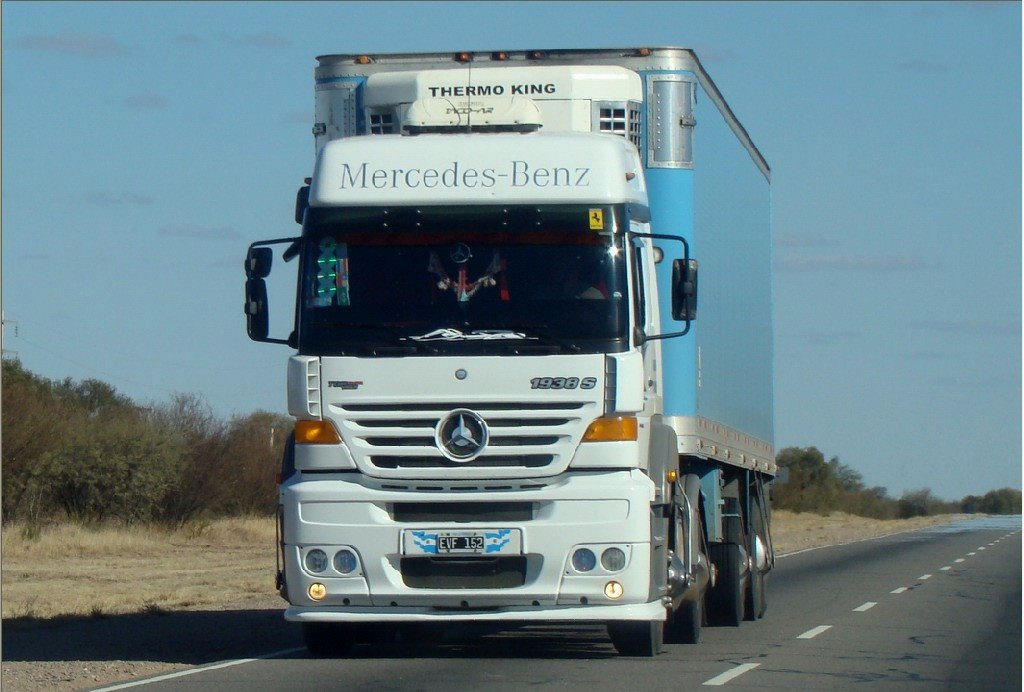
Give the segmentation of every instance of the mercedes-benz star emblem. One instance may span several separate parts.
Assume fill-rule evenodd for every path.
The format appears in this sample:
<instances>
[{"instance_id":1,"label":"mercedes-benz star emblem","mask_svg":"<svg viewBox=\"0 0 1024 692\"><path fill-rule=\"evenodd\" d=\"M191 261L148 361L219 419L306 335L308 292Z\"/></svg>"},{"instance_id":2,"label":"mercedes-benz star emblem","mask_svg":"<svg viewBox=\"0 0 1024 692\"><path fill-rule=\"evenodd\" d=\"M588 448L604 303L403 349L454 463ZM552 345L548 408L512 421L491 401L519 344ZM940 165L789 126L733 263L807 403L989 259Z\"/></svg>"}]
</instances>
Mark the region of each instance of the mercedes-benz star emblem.
<instances>
[{"instance_id":1,"label":"mercedes-benz star emblem","mask_svg":"<svg viewBox=\"0 0 1024 692\"><path fill-rule=\"evenodd\" d=\"M469 246L460 242L453 246L450 252L450 257L456 264L462 264L468 261L472 256Z\"/></svg>"},{"instance_id":2,"label":"mercedes-benz star emblem","mask_svg":"<svg viewBox=\"0 0 1024 692\"><path fill-rule=\"evenodd\" d=\"M450 413L438 423L435 433L437 446L444 456L453 461L460 462L468 462L480 454L486 446L489 438L489 432L485 422L478 414L467 409L457 409Z\"/></svg>"}]
</instances>

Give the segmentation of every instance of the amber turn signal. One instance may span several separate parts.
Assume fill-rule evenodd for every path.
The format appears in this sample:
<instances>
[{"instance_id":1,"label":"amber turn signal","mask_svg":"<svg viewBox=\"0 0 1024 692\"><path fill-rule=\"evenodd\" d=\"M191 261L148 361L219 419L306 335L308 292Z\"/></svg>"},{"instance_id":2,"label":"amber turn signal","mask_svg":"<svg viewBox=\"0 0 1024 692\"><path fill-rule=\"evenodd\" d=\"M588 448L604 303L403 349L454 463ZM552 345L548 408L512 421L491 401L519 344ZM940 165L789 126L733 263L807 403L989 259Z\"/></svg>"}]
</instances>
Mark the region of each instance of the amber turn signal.
<instances>
[{"instance_id":1,"label":"amber turn signal","mask_svg":"<svg viewBox=\"0 0 1024 692\"><path fill-rule=\"evenodd\" d=\"M296 422L295 429L295 442L298 444L339 444L341 439L336 429L330 421L316 420L301 420Z\"/></svg>"},{"instance_id":2,"label":"amber turn signal","mask_svg":"<svg viewBox=\"0 0 1024 692\"><path fill-rule=\"evenodd\" d=\"M590 424L583 438L583 442L598 441L635 441L638 436L638 426L636 417L612 417L608 418L598 418Z\"/></svg>"}]
</instances>

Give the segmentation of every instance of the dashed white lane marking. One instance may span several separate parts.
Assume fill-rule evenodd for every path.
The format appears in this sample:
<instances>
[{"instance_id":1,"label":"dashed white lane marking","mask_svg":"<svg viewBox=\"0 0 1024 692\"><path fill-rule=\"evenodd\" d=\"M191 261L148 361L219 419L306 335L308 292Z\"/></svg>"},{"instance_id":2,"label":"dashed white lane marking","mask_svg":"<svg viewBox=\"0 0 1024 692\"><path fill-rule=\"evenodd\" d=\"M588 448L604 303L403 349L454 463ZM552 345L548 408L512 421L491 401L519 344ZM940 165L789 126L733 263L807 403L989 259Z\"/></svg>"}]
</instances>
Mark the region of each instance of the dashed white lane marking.
<instances>
[{"instance_id":1,"label":"dashed white lane marking","mask_svg":"<svg viewBox=\"0 0 1024 692\"><path fill-rule=\"evenodd\" d=\"M944 566L940 568L940 571L949 571L951 568L951 566Z\"/></svg>"},{"instance_id":2,"label":"dashed white lane marking","mask_svg":"<svg viewBox=\"0 0 1024 692\"><path fill-rule=\"evenodd\" d=\"M891 591L890 593L895 594L900 594L908 590L908 587L903 587L901 586Z\"/></svg>"},{"instance_id":3,"label":"dashed white lane marking","mask_svg":"<svg viewBox=\"0 0 1024 692\"><path fill-rule=\"evenodd\" d=\"M956 563L961 563L965 561L965 559L963 558L958 558L953 561Z\"/></svg>"},{"instance_id":4,"label":"dashed white lane marking","mask_svg":"<svg viewBox=\"0 0 1024 692\"><path fill-rule=\"evenodd\" d=\"M918 577L919 580L926 580L932 577L932 575L930 574L925 574Z\"/></svg>"},{"instance_id":5,"label":"dashed white lane marking","mask_svg":"<svg viewBox=\"0 0 1024 692\"><path fill-rule=\"evenodd\" d=\"M977 548L978 551L982 551L986 549L986 547L982 546L981 546Z\"/></svg>"},{"instance_id":6,"label":"dashed white lane marking","mask_svg":"<svg viewBox=\"0 0 1024 692\"><path fill-rule=\"evenodd\" d=\"M704 682L703 686L720 686L737 677L761 665L757 663L748 663L739 665L734 668Z\"/></svg>"},{"instance_id":7,"label":"dashed white lane marking","mask_svg":"<svg viewBox=\"0 0 1024 692\"><path fill-rule=\"evenodd\" d=\"M853 612L865 612L875 606L878 602L865 602L865 603L853 609Z\"/></svg>"},{"instance_id":8,"label":"dashed white lane marking","mask_svg":"<svg viewBox=\"0 0 1024 692\"><path fill-rule=\"evenodd\" d=\"M146 679L119 684L102 688L94 692L109 692L152 683L159 682L212 670L220 669L266 659L274 658L305 650L305 647L297 647L250 658L233 660L189 669Z\"/></svg>"},{"instance_id":9,"label":"dashed white lane marking","mask_svg":"<svg viewBox=\"0 0 1024 692\"><path fill-rule=\"evenodd\" d=\"M976 554L976 552L972 552L974 551L967 553L968 556L975 556Z\"/></svg>"},{"instance_id":10,"label":"dashed white lane marking","mask_svg":"<svg viewBox=\"0 0 1024 692\"><path fill-rule=\"evenodd\" d=\"M813 638L826 631L832 627L831 625L823 625L811 629L801 634L796 637L798 639L809 639Z\"/></svg>"}]
</instances>

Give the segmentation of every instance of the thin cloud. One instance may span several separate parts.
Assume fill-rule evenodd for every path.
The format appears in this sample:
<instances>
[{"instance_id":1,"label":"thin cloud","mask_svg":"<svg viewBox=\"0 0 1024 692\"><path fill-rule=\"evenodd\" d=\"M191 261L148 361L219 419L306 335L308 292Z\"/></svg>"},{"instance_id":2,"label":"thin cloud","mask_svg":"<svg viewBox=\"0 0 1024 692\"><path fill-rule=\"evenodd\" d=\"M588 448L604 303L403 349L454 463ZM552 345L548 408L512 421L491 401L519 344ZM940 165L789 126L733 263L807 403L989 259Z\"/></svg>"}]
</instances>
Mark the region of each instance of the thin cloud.
<instances>
[{"instance_id":1,"label":"thin cloud","mask_svg":"<svg viewBox=\"0 0 1024 692\"><path fill-rule=\"evenodd\" d=\"M934 361L951 359L951 355L930 351L915 351L913 352L901 354L902 358L914 360L930 360Z\"/></svg>"},{"instance_id":2,"label":"thin cloud","mask_svg":"<svg viewBox=\"0 0 1024 692\"><path fill-rule=\"evenodd\" d=\"M33 34L24 36L14 40L12 44L15 48L33 50L41 52L76 56L81 57L115 57L128 54L129 50L122 44L111 37L91 32L65 32L54 34Z\"/></svg>"},{"instance_id":3,"label":"thin cloud","mask_svg":"<svg viewBox=\"0 0 1024 692\"><path fill-rule=\"evenodd\" d=\"M171 224L160 227L157 231L160 235L210 241L231 240L242 239L242 234L235 229L228 227L214 227L188 223Z\"/></svg>"},{"instance_id":4,"label":"thin cloud","mask_svg":"<svg viewBox=\"0 0 1024 692\"><path fill-rule=\"evenodd\" d=\"M735 58L734 52L727 49L717 48L709 45L699 44L695 44L691 47L702 63L712 63L719 64L732 62Z\"/></svg>"},{"instance_id":5,"label":"thin cloud","mask_svg":"<svg viewBox=\"0 0 1024 692\"><path fill-rule=\"evenodd\" d=\"M908 327L918 330L939 332L948 334L952 333L975 336L1021 336L1021 323L1009 322L960 320L933 320L931 321L918 321L909 323Z\"/></svg>"},{"instance_id":6,"label":"thin cloud","mask_svg":"<svg viewBox=\"0 0 1024 692\"><path fill-rule=\"evenodd\" d=\"M296 110L285 114L282 118L282 124L308 124L311 122L310 113L304 110Z\"/></svg>"},{"instance_id":7,"label":"thin cloud","mask_svg":"<svg viewBox=\"0 0 1024 692\"><path fill-rule=\"evenodd\" d=\"M291 41L284 37L271 32L264 32L256 34L232 35L221 33L220 36L221 40L228 44L242 47L263 48L278 48L289 47L293 45Z\"/></svg>"},{"instance_id":8,"label":"thin cloud","mask_svg":"<svg viewBox=\"0 0 1024 692\"><path fill-rule=\"evenodd\" d=\"M135 206L149 206L154 202L154 198L144 195L128 192L120 192L116 193L101 191L96 191L84 194L81 198L82 202L89 204L106 207Z\"/></svg>"},{"instance_id":9,"label":"thin cloud","mask_svg":"<svg viewBox=\"0 0 1024 692\"><path fill-rule=\"evenodd\" d=\"M165 108L168 104L167 100L163 97L157 94L150 92L130 96L124 100L125 105L132 109L139 110L152 110Z\"/></svg>"},{"instance_id":10,"label":"thin cloud","mask_svg":"<svg viewBox=\"0 0 1024 692\"><path fill-rule=\"evenodd\" d=\"M863 333L852 331L834 331L832 332L797 332L782 334L778 335L780 339L789 340L815 346L825 346L847 341L862 339Z\"/></svg>"},{"instance_id":11,"label":"thin cloud","mask_svg":"<svg viewBox=\"0 0 1024 692\"><path fill-rule=\"evenodd\" d=\"M775 237L773 243L775 247L784 248L805 248L834 246L837 244L834 240L818 236L806 234L789 233L791 234L781 234Z\"/></svg>"},{"instance_id":12,"label":"thin cloud","mask_svg":"<svg viewBox=\"0 0 1024 692\"><path fill-rule=\"evenodd\" d=\"M936 378L929 381L932 385L947 387L978 389L990 389L1005 386L1019 386L1019 380L1007 378L992 377L984 378L966 378L949 377L945 378Z\"/></svg>"},{"instance_id":13,"label":"thin cloud","mask_svg":"<svg viewBox=\"0 0 1024 692\"><path fill-rule=\"evenodd\" d=\"M940 75L950 73L953 67L948 64L924 60L911 59L898 62L896 65L899 69L917 74L929 74Z\"/></svg>"},{"instance_id":14,"label":"thin cloud","mask_svg":"<svg viewBox=\"0 0 1024 692\"><path fill-rule=\"evenodd\" d=\"M896 256L867 256L847 254L818 254L816 255L784 255L776 259L776 266L779 270L787 272L842 271L852 271L876 273L893 273L925 269L928 265L919 258Z\"/></svg>"}]
</instances>

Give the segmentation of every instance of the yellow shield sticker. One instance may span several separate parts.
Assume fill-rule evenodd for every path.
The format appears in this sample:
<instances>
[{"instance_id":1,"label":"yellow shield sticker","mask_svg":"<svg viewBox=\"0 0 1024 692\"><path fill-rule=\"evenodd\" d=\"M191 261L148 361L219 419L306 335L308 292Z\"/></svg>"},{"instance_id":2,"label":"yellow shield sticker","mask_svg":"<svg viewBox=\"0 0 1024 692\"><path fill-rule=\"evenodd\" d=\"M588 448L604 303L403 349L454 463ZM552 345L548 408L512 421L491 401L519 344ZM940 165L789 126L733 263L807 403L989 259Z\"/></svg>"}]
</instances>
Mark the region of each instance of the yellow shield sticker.
<instances>
[{"instance_id":1,"label":"yellow shield sticker","mask_svg":"<svg viewBox=\"0 0 1024 692\"><path fill-rule=\"evenodd\" d=\"M592 230L604 230L603 209L591 209L589 212L589 228Z\"/></svg>"}]
</instances>

